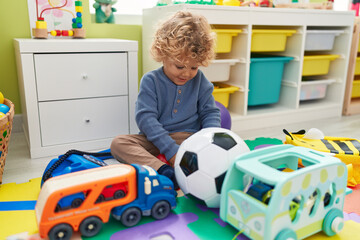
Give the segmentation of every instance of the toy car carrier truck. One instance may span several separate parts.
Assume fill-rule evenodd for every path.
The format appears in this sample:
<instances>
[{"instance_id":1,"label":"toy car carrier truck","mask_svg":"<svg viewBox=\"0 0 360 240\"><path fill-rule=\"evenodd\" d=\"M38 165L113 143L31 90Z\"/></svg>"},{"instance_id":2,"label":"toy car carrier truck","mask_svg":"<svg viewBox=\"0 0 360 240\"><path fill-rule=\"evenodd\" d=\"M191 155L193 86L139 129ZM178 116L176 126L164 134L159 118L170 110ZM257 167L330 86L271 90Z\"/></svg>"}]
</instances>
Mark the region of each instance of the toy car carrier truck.
<instances>
[{"instance_id":1,"label":"toy car carrier truck","mask_svg":"<svg viewBox=\"0 0 360 240\"><path fill-rule=\"evenodd\" d=\"M111 212L114 217L120 221L126 226L134 226L139 222L142 216L152 216L156 219L162 219L168 216L171 210L176 207L176 193L171 180L164 176L160 175L150 167L137 165L116 164L107 166L80 171L50 178L44 184L40 192L39 196L35 209L39 230L40 237L44 238L65 240L70 239L74 231L80 231L81 235L87 237L95 236L101 230L102 224L108 222ZM58 210L57 207L59 201L63 198L78 193L83 193L85 198L79 206ZM96 201L106 188L108 192L117 192L110 189L120 184L126 187L126 194L120 198L113 197L100 201Z\"/></svg>"}]
</instances>

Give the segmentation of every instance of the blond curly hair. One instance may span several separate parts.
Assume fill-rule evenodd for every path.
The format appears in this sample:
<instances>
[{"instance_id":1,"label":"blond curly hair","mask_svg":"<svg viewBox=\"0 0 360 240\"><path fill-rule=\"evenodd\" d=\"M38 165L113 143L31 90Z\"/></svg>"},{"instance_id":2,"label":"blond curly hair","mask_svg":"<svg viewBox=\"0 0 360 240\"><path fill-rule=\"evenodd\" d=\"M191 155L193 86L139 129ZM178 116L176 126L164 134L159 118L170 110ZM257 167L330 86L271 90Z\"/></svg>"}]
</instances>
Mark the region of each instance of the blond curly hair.
<instances>
[{"instance_id":1,"label":"blond curly hair","mask_svg":"<svg viewBox=\"0 0 360 240\"><path fill-rule=\"evenodd\" d=\"M179 11L162 23L156 32L154 38L150 51L156 62L161 62L167 58L173 59L180 62L184 62L187 59L193 59L201 66L208 66L210 62L215 56L215 33L212 32L209 24L205 17L186 11Z\"/></svg>"}]
</instances>

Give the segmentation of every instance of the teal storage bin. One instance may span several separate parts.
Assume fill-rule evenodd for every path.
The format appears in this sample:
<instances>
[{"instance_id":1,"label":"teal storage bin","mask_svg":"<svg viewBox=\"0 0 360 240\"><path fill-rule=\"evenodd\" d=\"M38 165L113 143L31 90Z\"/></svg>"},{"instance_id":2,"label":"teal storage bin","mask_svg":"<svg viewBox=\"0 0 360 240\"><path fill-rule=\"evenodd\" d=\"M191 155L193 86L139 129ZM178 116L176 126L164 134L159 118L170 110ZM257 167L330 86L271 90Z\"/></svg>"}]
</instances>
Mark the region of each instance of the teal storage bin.
<instances>
[{"instance_id":1,"label":"teal storage bin","mask_svg":"<svg viewBox=\"0 0 360 240\"><path fill-rule=\"evenodd\" d=\"M291 61L294 57L278 56L252 55L250 63L249 89L248 102L248 106L254 106L266 104L272 104L278 102L280 93L281 83L285 63Z\"/></svg>"}]
</instances>

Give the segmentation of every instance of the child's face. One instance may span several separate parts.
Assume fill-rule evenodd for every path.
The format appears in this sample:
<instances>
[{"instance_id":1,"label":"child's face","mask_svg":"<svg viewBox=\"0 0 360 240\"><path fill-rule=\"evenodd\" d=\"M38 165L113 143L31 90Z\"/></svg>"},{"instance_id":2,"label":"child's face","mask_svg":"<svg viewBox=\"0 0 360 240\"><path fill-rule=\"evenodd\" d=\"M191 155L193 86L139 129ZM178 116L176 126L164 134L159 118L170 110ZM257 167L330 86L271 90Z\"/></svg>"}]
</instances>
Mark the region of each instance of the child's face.
<instances>
[{"instance_id":1,"label":"child's face","mask_svg":"<svg viewBox=\"0 0 360 240\"><path fill-rule=\"evenodd\" d=\"M163 62L163 67L165 75L174 83L177 85L183 85L187 82L195 77L198 71L198 63L192 59L186 59L189 60L184 62L188 63L185 65L184 63L168 58L166 58Z\"/></svg>"}]
</instances>

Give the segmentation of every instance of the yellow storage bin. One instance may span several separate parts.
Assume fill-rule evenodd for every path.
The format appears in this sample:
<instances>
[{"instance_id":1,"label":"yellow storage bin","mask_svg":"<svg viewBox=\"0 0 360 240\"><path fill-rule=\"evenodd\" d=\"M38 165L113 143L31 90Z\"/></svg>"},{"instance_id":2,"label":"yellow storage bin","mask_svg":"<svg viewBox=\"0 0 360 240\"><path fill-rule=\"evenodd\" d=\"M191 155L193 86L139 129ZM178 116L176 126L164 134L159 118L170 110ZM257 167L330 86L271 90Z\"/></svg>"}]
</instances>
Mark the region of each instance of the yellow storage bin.
<instances>
[{"instance_id":1,"label":"yellow storage bin","mask_svg":"<svg viewBox=\"0 0 360 240\"><path fill-rule=\"evenodd\" d=\"M252 33L251 52L275 52L284 51L286 47L287 37L291 36L292 34L296 33L296 30L285 30L277 29L279 30L267 29L254 29L253 28Z\"/></svg>"},{"instance_id":2,"label":"yellow storage bin","mask_svg":"<svg viewBox=\"0 0 360 240\"><path fill-rule=\"evenodd\" d=\"M357 57L356 60L355 70L354 74L356 75L360 75L360 57Z\"/></svg>"},{"instance_id":3,"label":"yellow storage bin","mask_svg":"<svg viewBox=\"0 0 360 240\"><path fill-rule=\"evenodd\" d=\"M214 88L213 95L215 99L215 101L217 101L224 105L227 109L228 106L230 94L235 92L239 90L239 88L237 87L226 84L220 83L216 83L215 85L214 83Z\"/></svg>"},{"instance_id":4,"label":"yellow storage bin","mask_svg":"<svg viewBox=\"0 0 360 240\"><path fill-rule=\"evenodd\" d=\"M238 0L223 0L223 4L221 5L230 6L240 6L240 1Z\"/></svg>"},{"instance_id":5,"label":"yellow storage bin","mask_svg":"<svg viewBox=\"0 0 360 240\"><path fill-rule=\"evenodd\" d=\"M360 35L359 37L358 50L359 53L360 51Z\"/></svg>"},{"instance_id":6,"label":"yellow storage bin","mask_svg":"<svg viewBox=\"0 0 360 240\"><path fill-rule=\"evenodd\" d=\"M216 33L217 37L216 48L216 53L226 53L231 52L232 42L232 38L236 36L243 31L240 29L212 29L212 31Z\"/></svg>"},{"instance_id":7,"label":"yellow storage bin","mask_svg":"<svg viewBox=\"0 0 360 240\"><path fill-rule=\"evenodd\" d=\"M310 55L308 56L304 56L303 67L302 76L310 76L321 75L325 75L329 72L330 62L334 60L340 56L338 55Z\"/></svg>"},{"instance_id":8,"label":"yellow storage bin","mask_svg":"<svg viewBox=\"0 0 360 240\"><path fill-rule=\"evenodd\" d=\"M352 98L355 98L360 97L360 80L355 80L353 81L352 94Z\"/></svg>"}]
</instances>

